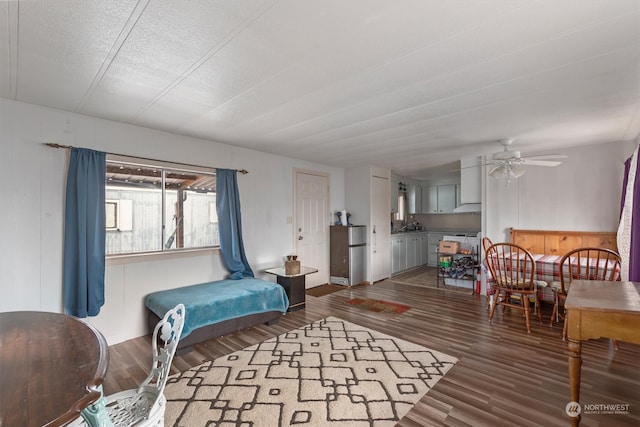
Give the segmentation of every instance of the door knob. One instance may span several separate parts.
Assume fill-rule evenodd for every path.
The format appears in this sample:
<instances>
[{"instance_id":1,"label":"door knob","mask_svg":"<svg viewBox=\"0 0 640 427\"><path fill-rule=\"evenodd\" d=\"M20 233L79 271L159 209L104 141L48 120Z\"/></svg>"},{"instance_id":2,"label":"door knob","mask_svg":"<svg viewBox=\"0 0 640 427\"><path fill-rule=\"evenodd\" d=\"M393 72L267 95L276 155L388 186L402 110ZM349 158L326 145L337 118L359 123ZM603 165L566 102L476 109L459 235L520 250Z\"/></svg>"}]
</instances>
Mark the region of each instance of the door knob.
<instances>
[{"instance_id":1,"label":"door knob","mask_svg":"<svg viewBox=\"0 0 640 427\"><path fill-rule=\"evenodd\" d=\"M303 236L298 236L298 240L303 240Z\"/></svg>"}]
</instances>

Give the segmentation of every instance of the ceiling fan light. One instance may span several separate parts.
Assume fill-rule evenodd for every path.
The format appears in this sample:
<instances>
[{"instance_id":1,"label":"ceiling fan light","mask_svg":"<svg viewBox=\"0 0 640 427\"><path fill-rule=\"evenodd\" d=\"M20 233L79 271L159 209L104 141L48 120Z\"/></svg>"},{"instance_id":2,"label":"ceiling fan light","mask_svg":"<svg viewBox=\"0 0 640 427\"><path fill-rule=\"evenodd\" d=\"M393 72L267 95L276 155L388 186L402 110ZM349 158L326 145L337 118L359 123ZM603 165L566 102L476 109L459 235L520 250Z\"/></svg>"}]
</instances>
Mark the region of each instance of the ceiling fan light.
<instances>
[{"instance_id":1,"label":"ceiling fan light","mask_svg":"<svg viewBox=\"0 0 640 427\"><path fill-rule=\"evenodd\" d=\"M514 165L510 165L509 170L510 175L515 178L517 178L523 175L526 171L525 167L520 164L512 164Z\"/></svg>"},{"instance_id":2,"label":"ceiling fan light","mask_svg":"<svg viewBox=\"0 0 640 427\"><path fill-rule=\"evenodd\" d=\"M508 167L506 164L502 163L494 167L489 173L490 176L497 179L503 178L507 177L509 172Z\"/></svg>"}]
</instances>

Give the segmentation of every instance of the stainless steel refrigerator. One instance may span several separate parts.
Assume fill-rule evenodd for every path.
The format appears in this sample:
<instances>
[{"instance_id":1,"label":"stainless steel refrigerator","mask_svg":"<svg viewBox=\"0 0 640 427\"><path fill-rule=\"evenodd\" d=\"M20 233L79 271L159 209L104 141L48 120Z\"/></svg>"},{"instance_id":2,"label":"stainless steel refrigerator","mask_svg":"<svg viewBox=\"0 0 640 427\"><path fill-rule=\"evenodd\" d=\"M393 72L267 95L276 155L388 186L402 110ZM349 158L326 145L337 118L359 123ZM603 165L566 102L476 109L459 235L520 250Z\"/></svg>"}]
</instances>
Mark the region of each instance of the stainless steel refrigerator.
<instances>
[{"instance_id":1,"label":"stainless steel refrigerator","mask_svg":"<svg viewBox=\"0 0 640 427\"><path fill-rule=\"evenodd\" d=\"M330 282L336 284L350 286L361 284L365 281L366 251L366 226L362 225L352 225L348 226L330 226Z\"/></svg>"}]
</instances>

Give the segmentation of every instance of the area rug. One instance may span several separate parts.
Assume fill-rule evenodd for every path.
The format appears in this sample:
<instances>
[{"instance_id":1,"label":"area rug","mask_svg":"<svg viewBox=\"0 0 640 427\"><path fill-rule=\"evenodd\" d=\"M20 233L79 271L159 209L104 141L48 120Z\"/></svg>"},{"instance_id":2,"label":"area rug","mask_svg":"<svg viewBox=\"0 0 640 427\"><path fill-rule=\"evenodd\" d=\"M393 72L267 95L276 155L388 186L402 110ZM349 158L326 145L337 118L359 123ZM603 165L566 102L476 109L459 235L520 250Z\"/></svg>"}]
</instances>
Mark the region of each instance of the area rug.
<instances>
[{"instance_id":1,"label":"area rug","mask_svg":"<svg viewBox=\"0 0 640 427\"><path fill-rule=\"evenodd\" d=\"M379 427L394 426L457 362L456 358L426 348L334 317L329 317L170 377L164 393L168 401L165 416L165 425L190 427L207 426L374 426Z\"/></svg>"},{"instance_id":2,"label":"area rug","mask_svg":"<svg viewBox=\"0 0 640 427\"><path fill-rule=\"evenodd\" d=\"M305 293L310 296L319 297L339 291L343 290L346 288L343 286L331 284L326 284L307 289Z\"/></svg>"},{"instance_id":3,"label":"area rug","mask_svg":"<svg viewBox=\"0 0 640 427\"><path fill-rule=\"evenodd\" d=\"M408 306L396 303L373 299L354 298L347 301L347 303L352 305L359 306L371 311L378 312L394 314L400 314L410 309L410 306Z\"/></svg>"}]
</instances>

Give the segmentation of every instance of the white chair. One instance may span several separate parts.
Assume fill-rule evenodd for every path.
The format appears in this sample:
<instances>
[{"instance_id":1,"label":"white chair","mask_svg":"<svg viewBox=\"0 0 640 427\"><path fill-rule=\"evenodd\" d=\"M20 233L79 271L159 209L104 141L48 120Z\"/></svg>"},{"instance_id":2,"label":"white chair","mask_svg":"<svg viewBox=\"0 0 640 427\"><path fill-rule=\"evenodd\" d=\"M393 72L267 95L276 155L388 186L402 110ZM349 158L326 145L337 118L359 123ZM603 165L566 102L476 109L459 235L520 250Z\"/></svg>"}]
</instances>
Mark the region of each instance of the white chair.
<instances>
[{"instance_id":1,"label":"white chair","mask_svg":"<svg viewBox=\"0 0 640 427\"><path fill-rule=\"evenodd\" d=\"M113 426L164 426L164 416L166 405L166 399L163 393L169 373L171 364L182 332L185 318L185 306L181 304L168 311L154 329L152 341L153 360L151 370L147 377L137 389L126 390L105 397L105 405L108 416ZM81 426L86 425L85 421L81 418L75 425Z\"/></svg>"}]
</instances>

